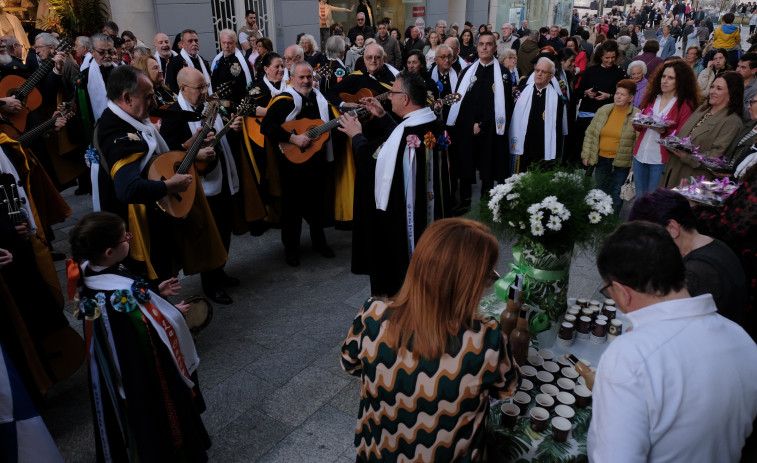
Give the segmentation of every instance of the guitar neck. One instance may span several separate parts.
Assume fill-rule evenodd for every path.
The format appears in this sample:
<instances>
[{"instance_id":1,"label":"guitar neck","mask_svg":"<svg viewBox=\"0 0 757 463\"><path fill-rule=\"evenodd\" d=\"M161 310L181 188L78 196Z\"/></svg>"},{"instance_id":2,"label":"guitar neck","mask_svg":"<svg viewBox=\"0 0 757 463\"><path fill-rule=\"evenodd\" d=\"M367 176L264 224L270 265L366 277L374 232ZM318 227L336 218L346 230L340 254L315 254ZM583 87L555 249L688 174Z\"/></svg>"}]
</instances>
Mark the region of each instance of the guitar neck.
<instances>
[{"instance_id":1,"label":"guitar neck","mask_svg":"<svg viewBox=\"0 0 757 463\"><path fill-rule=\"evenodd\" d=\"M20 100L21 99L25 98L39 82L53 67L54 63L52 59L48 59L43 61L39 68L20 86L16 93Z\"/></svg>"},{"instance_id":2,"label":"guitar neck","mask_svg":"<svg viewBox=\"0 0 757 463\"><path fill-rule=\"evenodd\" d=\"M212 129L212 126L209 121L208 123L204 124L202 129L198 135L179 166L176 170L176 174L186 174L192 166L199 151L202 147L202 143Z\"/></svg>"},{"instance_id":3,"label":"guitar neck","mask_svg":"<svg viewBox=\"0 0 757 463\"><path fill-rule=\"evenodd\" d=\"M314 139L334 128L336 128L339 124L341 117L329 121L317 127L315 127L303 133L310 138ZM357 108L346 113L355 116L360 117L369 114L369 111L363 108Z\"/></svg>"},{"instance_id":4,"label":"guitar neck","mask_svg":"<svg viewBox=\"0 0 757 463\"><path fill-rule=\"evenodd\" d=\"M57 116L46 121L30 130L26 131L15 140L25 147L33 140L42 135L46 133L54 128Z\"/></svg>"},{"instance_id":5,"label":"guitar neck","mask_svg":"<svg viewBox=\"0 0 757 463\"><path fill-rule=\"evenodd\" d=\"M232 119L226 124L224 126L216 135L215 133L215 138L211 144L211 147L215 148L221 141L222 138L228 133L231 128L232 123L233 124L234 120Z\"/></svg>"}]
</instances>

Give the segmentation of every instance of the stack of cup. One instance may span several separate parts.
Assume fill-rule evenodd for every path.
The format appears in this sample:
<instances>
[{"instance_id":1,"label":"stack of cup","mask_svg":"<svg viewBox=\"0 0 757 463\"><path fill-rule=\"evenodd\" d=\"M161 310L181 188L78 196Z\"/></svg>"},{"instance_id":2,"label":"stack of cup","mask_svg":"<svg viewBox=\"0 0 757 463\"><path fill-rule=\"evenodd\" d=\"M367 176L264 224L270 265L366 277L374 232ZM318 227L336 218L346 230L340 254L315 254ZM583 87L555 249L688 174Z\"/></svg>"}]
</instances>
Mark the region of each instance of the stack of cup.
<instances>
[{"instance_id":1,"label":"stack of cup","mask_svg":"<svg viewBox=\"0 0 757 463\"><path fill-rule=\"evenodd\" d=\"M612 319L608 328L608 341L612 341L618 336L622 334L623 324L621 320L617 319Z\"/></svg>"}]
</instances>

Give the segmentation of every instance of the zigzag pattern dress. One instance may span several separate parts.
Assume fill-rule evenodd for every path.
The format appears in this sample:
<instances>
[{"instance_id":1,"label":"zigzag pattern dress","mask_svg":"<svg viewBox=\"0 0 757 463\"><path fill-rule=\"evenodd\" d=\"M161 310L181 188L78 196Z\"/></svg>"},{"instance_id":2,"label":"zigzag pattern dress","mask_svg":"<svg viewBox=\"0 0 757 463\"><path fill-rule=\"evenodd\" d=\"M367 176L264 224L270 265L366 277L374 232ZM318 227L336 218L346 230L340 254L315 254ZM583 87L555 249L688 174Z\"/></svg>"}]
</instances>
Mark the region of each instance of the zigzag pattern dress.
<instances>
[{"instance_id":1,"label":"zigzag pattern dress","mask_svg":"<svg viewBox=\"0 0 757 463\"><path fill-rule=\"evenodd\" d=\"M520 379L510 351L507 336L502 333L498 322L490 317L474 321L470 329L463 328L449 340L447 351L440 359L413 359L411 350L400 356L387 342L387 324L391 309L381 300L369 299L355 318L349 333L342 346L342 366L346 372L361 378L362 391L355 435L357 461L374 462L412 461L417 462L470 462L481 461L484 452L484 434L489 407L489 395L504 398L514 394Z\"/></svg>"}]
</instances>

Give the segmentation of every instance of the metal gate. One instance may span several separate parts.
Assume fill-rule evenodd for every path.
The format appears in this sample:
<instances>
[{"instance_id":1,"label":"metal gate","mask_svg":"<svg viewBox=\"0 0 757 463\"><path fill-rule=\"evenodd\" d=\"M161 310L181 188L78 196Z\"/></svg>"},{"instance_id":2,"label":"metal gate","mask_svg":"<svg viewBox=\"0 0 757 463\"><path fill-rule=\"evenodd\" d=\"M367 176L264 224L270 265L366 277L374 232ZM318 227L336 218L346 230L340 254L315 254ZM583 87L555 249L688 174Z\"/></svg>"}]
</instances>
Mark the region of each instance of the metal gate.
<instances>
[{"instance_id":1,"label":"metal gate","mask_svg":"<svg viewBox=\"0 0 757 463\"><path fill-rule=\"evenodd\" d=\"M271 0L211 0L212 9L214 34L216 45L216 51L220 50L220 46L218 34L223 29L239 30L244 22L245 15L244 14L246 10L251 9L256 12L258 25L263 36L271 39L275 48L275 37L271 35L273 20L273 6Z\"/></svg>"}]
</instances>

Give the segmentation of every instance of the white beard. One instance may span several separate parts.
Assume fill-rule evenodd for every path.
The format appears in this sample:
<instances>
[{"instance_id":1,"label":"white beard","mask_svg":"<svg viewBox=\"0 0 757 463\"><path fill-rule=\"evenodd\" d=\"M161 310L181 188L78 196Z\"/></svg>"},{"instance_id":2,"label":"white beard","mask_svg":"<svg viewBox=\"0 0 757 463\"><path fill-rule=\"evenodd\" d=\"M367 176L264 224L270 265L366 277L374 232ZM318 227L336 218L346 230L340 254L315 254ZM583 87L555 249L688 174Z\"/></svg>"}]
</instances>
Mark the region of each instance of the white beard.
<instances>
[{"instance_id":1,"label":"white beard","mask_svg":"<svg viewBox=\"0 0 757 463\"><path fill-rule=\"evenodd\" d=\"M5 65L9 64L12 60L12 59L11 55L7 54L0 54L0 65Z\"/></svg>"}]
</instances>

